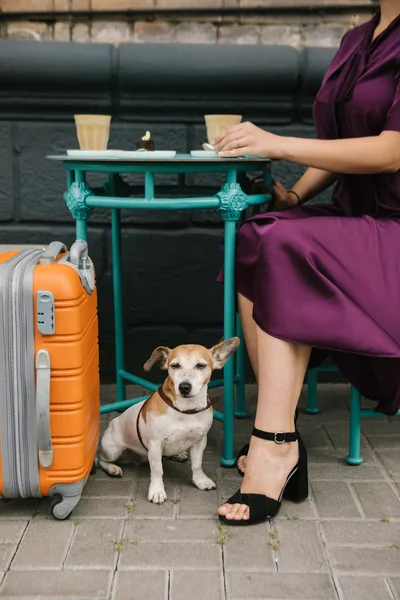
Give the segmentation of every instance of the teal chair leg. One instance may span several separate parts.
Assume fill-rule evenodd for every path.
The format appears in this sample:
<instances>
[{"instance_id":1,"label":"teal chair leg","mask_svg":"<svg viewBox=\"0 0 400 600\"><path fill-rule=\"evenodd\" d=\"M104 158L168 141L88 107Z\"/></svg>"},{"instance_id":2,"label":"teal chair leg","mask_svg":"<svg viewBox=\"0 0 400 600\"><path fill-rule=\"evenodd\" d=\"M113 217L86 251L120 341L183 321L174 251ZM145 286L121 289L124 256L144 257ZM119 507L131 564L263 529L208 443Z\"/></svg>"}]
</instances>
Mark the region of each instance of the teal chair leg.
<instances>
[{"instance_id":1,"label":"teal chair leg","mask_svg":"<svg viewBox=\"0 0 400 600\"><path fill-rule=\"evenodd\" d=\"M236 397L235 418L244 418L248 416L245 407L245 346L239 313L236 316L236 334L240 339L240 345L236 353Z\"/></svg>"},{"instance_id":2,"label":"teal chair leg","mask_svg":"<svg viewBox=\"0 0 400 600\"><path fill-rule=\"evenodd\" d=\"M347 463L351 465L362 465L363 459L360 453L361 435L361 396L357 389L351 386L350 405L350 421L349 444L349 454L346 458Z\"/></svg>"},{"instance_id":3,"label":"teal chair leg","mask_svg":"<svg viewBox=\"0 0 400 600\"><path fill-rule=\"evenodd\" d=\"M319 414L320 410L317 403L317 369L309 369L307 373L308 386L307 399L307 403L306 412L309 414Z\"/></svg>"}]
</instances>

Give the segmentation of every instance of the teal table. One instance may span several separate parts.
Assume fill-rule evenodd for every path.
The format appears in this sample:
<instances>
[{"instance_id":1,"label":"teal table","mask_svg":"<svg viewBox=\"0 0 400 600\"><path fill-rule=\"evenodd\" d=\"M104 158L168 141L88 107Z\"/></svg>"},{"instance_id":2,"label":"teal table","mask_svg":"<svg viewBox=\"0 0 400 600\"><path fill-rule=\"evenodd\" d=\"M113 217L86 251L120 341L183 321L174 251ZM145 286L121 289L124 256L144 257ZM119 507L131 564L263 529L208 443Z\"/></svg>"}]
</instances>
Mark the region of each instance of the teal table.
<instances>
[{"instance_id":1,"label":"teal table","mask_svg":"<svg viewBox=\"0 0 400 600\"><path fill-rule=\"evenodd\" d=\"M178 155L172 159L90 159L71 158L67 154L46 157L52 161L61 161L67 172L68 191L63 196L76 223L76 238L87 240L87 219L94 208L111 209L111 215L116 368L117 402L101 406L101 412L121 411L138 402L142 401L146 396L125 400L125 382L137 384L153 393L158 385L125 371L121 254L120 209L174 210L213 209L219 211L224 224L224 340L235 335L242 337L239 319L235 312L235 289L234 276L235 254L235 236L240 216L249 206L263 204L270 200L269 194L245 195L237 181L238 172L261 172L266 186L271 186L270 160L256 158L234 159L197 159L187 155ZM240 348L224 367L223 380L211 381L210 387L224 386L224 412L214 411L215 418L223 422L224 431L222 465L231 466L235 465L234 448L234 417L245 417L244 346L242 341ZM218 193L213 197L169 198L155 197L154 174L188 174L225 173L225 182ZM129 197L130 187L121 177L121 173L138 173L144 175L144 197ZM92 188L86 181L86 173L100 173L110 175L101 188Z\"/></svg>"}]
</instances>

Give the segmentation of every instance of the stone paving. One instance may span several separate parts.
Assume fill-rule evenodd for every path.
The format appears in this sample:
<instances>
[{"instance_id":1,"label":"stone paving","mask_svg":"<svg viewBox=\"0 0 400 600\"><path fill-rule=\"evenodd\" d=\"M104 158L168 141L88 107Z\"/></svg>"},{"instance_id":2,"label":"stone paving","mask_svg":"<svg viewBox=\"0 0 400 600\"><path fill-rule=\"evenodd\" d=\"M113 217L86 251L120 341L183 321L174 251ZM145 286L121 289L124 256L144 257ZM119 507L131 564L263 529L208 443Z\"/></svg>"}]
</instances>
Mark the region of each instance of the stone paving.
<instances>
[{"instance_id":1,"label":"stone paving","mask_svg":"<svg viewBox=\"0 0 400 600\"><path fill-rule=\"evenodd\" d=\"M72 600L181 600L203 598L215 600L263 599L326 600L400 600L400 419L365 419L363 423L362 450L365 462L360 467L350 467L344 461L348 437L348 385L321 385L319 389L321 415L311 417L300 411L299 426L309 451L310 499L298 506L285 501L278 518L271 523L249 528L217 527L216 506L241 484L235 469L220 469L221 424L213 424L205 459L205 472L217 481L217 491L201 492L190 483L190 465L165 461L165 478L168 501L160 507L147 502L148 466L125 467L124 479L114 480L99 470L88 482L82 499L68 521L56 521L50 516L49 501L24 500L0 503L0 598ZM251 426L251 419L237 422L237 448L247 441ZM247 389L252 413L254 409L255 388ZM113 388L102 389L103 400L109 401Z\"/></svg>"}]
</instances>

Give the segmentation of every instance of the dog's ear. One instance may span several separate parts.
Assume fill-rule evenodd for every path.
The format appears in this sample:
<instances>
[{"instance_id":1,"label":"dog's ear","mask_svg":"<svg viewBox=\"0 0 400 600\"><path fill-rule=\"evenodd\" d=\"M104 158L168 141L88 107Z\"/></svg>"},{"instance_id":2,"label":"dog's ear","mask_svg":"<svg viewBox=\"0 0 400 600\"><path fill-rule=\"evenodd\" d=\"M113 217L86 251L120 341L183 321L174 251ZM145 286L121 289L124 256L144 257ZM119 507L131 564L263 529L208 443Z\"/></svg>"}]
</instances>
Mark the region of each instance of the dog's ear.
<instances>
[{"instance_id":1,"label":"dog's ear","mask_svg":"<svg viewBox=\"0 0 400 600\"><path fill-rule=\"evenodd\" d=\"M233 337L218 344L212 347L210 351L213 363L213 369L222 369L225 364L231 355L236 351L240 344L240 339L237 337Z\"/></svg>"},{"instance_id":2,"label":"dog's ear","mask_svg":"<svg viewBox=\"0 0 400 600\"><path fill-rule=\"evenodd\" d=\"M159 368L166 371L169 356L171 352L170 348L163 346L158 346L153 352L148 360L144 365L144 370L149 371L156 364L158 364Z\"/></svg>"}]
</instances>

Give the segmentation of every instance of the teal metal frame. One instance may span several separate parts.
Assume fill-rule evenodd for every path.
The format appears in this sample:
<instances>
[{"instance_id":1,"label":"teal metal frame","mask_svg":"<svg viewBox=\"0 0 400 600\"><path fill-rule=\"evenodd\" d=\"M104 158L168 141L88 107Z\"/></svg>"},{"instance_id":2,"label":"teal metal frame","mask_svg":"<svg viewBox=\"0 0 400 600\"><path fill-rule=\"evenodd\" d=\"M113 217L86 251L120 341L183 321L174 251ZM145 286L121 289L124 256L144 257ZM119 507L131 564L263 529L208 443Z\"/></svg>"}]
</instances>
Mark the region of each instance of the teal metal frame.
<instances>
[{"instance_id":1,"label":"teal metal frame","mask_svg":"<svg viewBox=\"0 0 400 600\"><path fill-rule=\"evenodd\" d=\"M143 396L132 399L125 399L125 382L137 384L153 393L158 386L125 370L121 249L121 226L120 209L144 210L179 210L214 209L220 212L224 227L224 339L237 335L242 338L240 320L235 311L235 242L238 223L242 213L250 206L264 204L270 201L270 194L246 195L237 182L237 173L261 171L265 186L269 189L271 185L271 165L268 159L251 158L237 159L194 159L189 155L179 155L169 160L124 160L110 159L106 160L72 159L66 155L46 157L52 160L61 161L67 172L68 188L64 198L76 224L76 238L87 240L87 220L93 208L111 209L111 217L116 370L117 401L101 407L101 413L124 410L149 396ZM224 413L214 410L214 418L223 422L223 452L220 463L226 467L235 466L234 445L234 419L247 416L245 407L244 346L243 339L239 350L225 365L222 379L210 382L210 388L224 385ZM160 173L187 174L224 173L227 178L216 196L191 198L155 198L154 175ZM144 198L127 196L130 186L122 180L120 173L138 173L144 175ZM91 172L108 174L109 178L101 188L91 188L86 181L86 174Z\"/></svg>"},{"instance_id":2,"label":"teal metal frame","mask_svg":"<svg viewBox=\"0 0 400 600\"><path fill-rule=\"evenodd\" d=\"M363 459L361 455L361 418L368 417L379 417L386 416L374 410L361 408L361 403L362 397L359 391L351 384L350 393L350 409L349 432L349 450L345 460L349 465L356 466L363 463ZM321 411L318 406L317 388L318 384L318 373L325 373L338 372L337 366L332 365L321 365L320 367L308 370L307 376L308 386L306 411L310 414L317 414ZM400 417L400 410L396 415Z\"/></svg>"}]
</instances>

